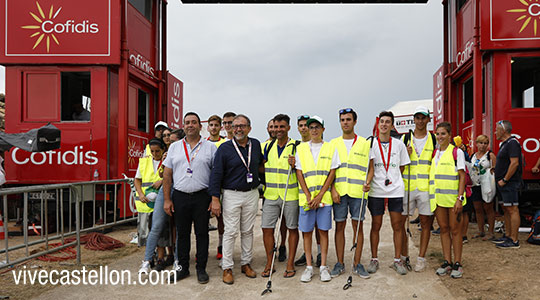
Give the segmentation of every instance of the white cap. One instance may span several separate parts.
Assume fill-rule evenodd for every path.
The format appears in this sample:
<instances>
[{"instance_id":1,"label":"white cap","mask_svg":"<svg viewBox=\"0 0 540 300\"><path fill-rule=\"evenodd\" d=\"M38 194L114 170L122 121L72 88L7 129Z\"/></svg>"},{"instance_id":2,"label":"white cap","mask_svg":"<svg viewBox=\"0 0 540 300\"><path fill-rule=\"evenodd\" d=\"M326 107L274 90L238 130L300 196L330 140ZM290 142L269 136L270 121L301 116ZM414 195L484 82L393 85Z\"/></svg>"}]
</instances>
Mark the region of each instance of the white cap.
<instances>
[{"instance_id":1,"label":"white cap","mask_svg":"<svg viewBox=\"0 0 540 300\"><path fill-rule=\"evenodd\" d=\"M413 115L415 115L419 113L429 117L430 115L429 109L427 107L423 106L417 106L415 110Z\"/></svg>"},{"instance_id":2,"label":"white cap","mask_svg":"<svg viewBox=\"0 0 540 300\"><path fill-rule=\"evenodd\" d=\"M164 126L165 128L169 128L168 127L167 123L163 121L160 121L156 123L154 127L154 129L156 129L160 126Z\"/></svg>"},{"instance_id":3,"label":"white cap","mask_svg":"<svg viewBox=\"0 0 540 300\"><path fill-rule=\"evenodd\" d=\"M324 121L320 116L314 115L316 116L313 116L309 119L307 120L306 124L308 127L311 123L316 122L320 123L324 129Z\"/></svg>"}]
</instances>

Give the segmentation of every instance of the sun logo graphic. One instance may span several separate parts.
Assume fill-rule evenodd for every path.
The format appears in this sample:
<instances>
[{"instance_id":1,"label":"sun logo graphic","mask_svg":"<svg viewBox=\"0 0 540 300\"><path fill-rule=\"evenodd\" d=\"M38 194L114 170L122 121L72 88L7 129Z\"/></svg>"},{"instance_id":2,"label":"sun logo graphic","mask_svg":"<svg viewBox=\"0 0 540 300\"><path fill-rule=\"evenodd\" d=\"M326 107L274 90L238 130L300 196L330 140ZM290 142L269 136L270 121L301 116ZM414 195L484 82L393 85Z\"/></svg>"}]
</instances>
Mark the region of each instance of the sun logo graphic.
<instances>
[{"instance_id":1,"label":"sun logo graphic","mask_svg":"<svg viewBox=\"0 0 540 300\"><path fill-rule=\"evenodd\" d=\"M540 3L536 0L518 0L524 7L506 10L509 13L519 14L519 17L514 21L519 22L523 20L522 25L520 29L519 33L521 33L531 25L533 30L534 36L537 36L538 26L538 20L540 20Z\"/></svg>"},{"instance_id":2,"label":"sun logo graphic","mask_svg":"<svg viewBox=\"0 0 540 300\"><path fill-rule=\"evenodd\" d=\"M60 44L58 37L63 34L95 34L99 32L99 25L86 20L76 23L75 20L70 19L66 21L58 22L57 18L60 14L62 10L62 6L56 9L52 3L49 9L43 10L38 1L36 1L36 11L34 12L30 11L29 14L36 23L32 25L27 25L21 26L21 28L34 31L30 36L30 38L37 38L31 50L35 50L43 42L48 54L50 51L52 42L59 46Z\"/></svg>"},{"instance_id":3,"label":"sun logo graphic","mask_svg":"<svg viewBox=\"0 0 540 300\"><path fill-rule=\"evenodd\" d=\"M145 157L144 156L144 150L140 149L141 147L135 140L129 139L128 140L128 165L137 167L135 166L138 162L139 158Z\"/></svg>"}]
</instances>

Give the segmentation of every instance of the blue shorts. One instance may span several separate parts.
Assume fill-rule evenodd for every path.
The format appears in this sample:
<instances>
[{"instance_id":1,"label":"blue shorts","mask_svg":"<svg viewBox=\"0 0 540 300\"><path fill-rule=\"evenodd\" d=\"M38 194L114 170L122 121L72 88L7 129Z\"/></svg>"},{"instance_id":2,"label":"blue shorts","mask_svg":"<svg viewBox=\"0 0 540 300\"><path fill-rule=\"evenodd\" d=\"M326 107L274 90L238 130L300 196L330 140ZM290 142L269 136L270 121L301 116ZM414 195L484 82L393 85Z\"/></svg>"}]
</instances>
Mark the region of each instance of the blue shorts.
<instances>
[{"instance_id":1,"label":"blue shorts","mask_svg":"<svg viewBox=\"0 0 540 300\"><path fill-rule=\"evenodd\" d=\"M346 220L348 216L348 213L350 213L352 219L357 221L359 220L360 210L362 203L362 198L353 198L348 195L340 196L340 204L333 203L334 219L335 222L342 222ZM365 211L367 202L367 198L363 203L361 221L365 220Z\"/></svg>"},{"instance_id":2,"label":"blue shorts","mask_svg":"<svg viewBox=\"0 0 540 300\"><path fill-rule=\"evenodd\" d=\"M501 197L503 201L503 206L518 206L519 204L519 198L518 196L521 183L518 181L510 181L502 187L497 184L497 187L500 193Z\"/></svg>"},{"instance_id":3,"label":"blue shorts","mask_svg":"<svg viewBox=\"0 0 540 300\"><path fill-rule=\"evenodd\" d=\"M303 207L300 207L299 220L298 224L300 232L313 232L316 223L319 230L327 231L332 228L332 206L328 205L327 206L321 207L314 210L311 209L307 211L304 211Z\"/></svg>"},{"instance_id":4,"label":"blue shorts","mask_svg":"<svg viewBox=\"0 0 540 300\"><path fill-rule=\"evenodd\" d=\"M384 198L372 197L368 197L368 207L372 216L384 215L385 207L385 199L389 200L388 201L388 211L392 212L403 213L403 197L395 198Z\"/></svg>"}]
</instances>

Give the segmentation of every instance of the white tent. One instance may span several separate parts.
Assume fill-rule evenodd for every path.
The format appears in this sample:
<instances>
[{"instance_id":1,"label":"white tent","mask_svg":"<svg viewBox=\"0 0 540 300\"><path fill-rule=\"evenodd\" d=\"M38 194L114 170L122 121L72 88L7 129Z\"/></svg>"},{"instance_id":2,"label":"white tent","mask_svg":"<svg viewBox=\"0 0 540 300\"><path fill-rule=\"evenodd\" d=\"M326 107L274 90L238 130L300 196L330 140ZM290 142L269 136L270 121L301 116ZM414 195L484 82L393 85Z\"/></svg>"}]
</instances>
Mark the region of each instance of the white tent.
<instances>
[{"instance_id":1,"label":"white tent","mask_svg":"<svg viewBox=\"0 0 540 300\"><path fill-rule=\"evenodd\" d=\"M395 128L398 133L402 134L407 132L411 129L414 129L414 123L413 114L416 107L420 106L424 106L429 109L430 113L431 120L433 120L433 114L432 110L433 106L433 99L422 99L424 100L401 101L392 106L389 110L394 114L395 120ZM431 121L428 125L428 130L433 132L433 124Z\"/></svg>"}]
</instances>

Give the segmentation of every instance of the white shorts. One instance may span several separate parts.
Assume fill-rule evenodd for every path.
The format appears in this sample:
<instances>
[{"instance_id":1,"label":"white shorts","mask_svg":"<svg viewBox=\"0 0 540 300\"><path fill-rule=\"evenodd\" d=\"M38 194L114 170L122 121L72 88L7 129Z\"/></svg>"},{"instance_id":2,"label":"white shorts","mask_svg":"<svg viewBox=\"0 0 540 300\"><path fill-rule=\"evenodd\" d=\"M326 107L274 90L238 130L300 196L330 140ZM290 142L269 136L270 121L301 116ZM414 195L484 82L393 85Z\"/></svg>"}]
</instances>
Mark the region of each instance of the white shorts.
<instances>
[{"instance_id":1,"label":"white shorts","mask_svg":"<svg viewBox=\"0 0 540 300\"><path fill-rule=\"evenodd\" d=\"M434 215L431 211L429 196L429 192L424 192L416 189L410 193L411 200L409 206L409 215L413 215L416 208L418 208L419 214L429 216ZM402 215L407 215L408 192L405 191L405 195L403 199L403 210Z\"/></svg>"}]
</instances>

